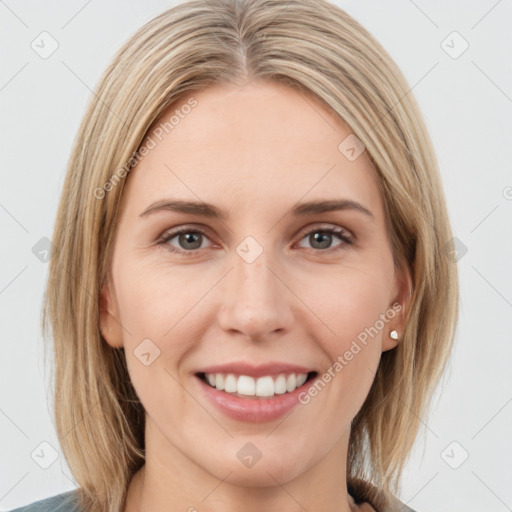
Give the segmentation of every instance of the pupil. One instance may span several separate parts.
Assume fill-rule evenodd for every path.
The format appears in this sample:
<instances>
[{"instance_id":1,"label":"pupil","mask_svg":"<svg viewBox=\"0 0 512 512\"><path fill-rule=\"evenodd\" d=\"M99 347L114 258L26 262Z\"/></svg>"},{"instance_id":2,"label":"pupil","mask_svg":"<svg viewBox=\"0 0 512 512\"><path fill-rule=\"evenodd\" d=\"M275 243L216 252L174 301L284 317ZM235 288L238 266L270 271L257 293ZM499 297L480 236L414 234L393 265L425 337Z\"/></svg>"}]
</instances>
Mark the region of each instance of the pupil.
<instances>
[{"instance_id":1,"label":"pupil","mask_svg":"<svg viewBox=\"0 0 512 512\"><path fill-rule=\"evenodd\" d=\"M180 244L182 241L186 247L189 243L193 245L193 247L187 247L190 249L195 249L200 247L200 242L197 246L200 235L199 233L192 233L188 232L181 235L180 240ZM319 243L320 248L328 248L330 240L331 235L324 232L318 232L312 235L315 243Z\"/></svg>"},{"instance_id":2,"label":"pupil","mask_svg":"<svg viewBox=\"0 0 512 512\"><path fill-rule=\"evenodd\" d=\"M200 242L197 246L197 241L199 237L199 233L193 234L189 233L185 233L181 235L180 243L183 242L186 248L193 249L200 247ZM196 246L192 247L187 247L187 244L191 243L194 244L194 238L195 240Z\"/></svg>"},{"instance_id":3,"label":"pupil","mask_svg":"<svg viewBox=\"0 0 512 512\"><path fill-rule=\"evenodd\" d=\"M321 248L328 248L329 244L329 239L330 235L322 232L318 232L313 235L316 243L320 238L320 246L321 244L323 246ZM323 245L322 244L322 238L324 238L324 242ZM326 244L325 242L326 240L327 242Z\"/></svg>"}]
</instances>

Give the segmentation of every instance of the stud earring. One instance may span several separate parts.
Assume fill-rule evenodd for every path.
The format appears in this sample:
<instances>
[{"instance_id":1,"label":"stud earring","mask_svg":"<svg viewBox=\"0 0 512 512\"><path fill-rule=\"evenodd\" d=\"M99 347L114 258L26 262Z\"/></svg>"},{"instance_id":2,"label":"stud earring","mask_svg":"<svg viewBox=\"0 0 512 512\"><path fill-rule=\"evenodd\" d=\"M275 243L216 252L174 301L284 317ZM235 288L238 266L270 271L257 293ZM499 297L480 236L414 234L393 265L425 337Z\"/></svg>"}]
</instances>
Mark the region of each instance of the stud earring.
<instances>
[{"instance_id":1,"label":"stud earring","mask_svg":"<svg viewBox=\"0 0 512 512\"><path fill-rule=\"evenodd\" d=\"M397 340L398 340L398 334L396 330L392 330L394 331L391 331L390 336L392 339Z\"/></svg>"}]
</instances>

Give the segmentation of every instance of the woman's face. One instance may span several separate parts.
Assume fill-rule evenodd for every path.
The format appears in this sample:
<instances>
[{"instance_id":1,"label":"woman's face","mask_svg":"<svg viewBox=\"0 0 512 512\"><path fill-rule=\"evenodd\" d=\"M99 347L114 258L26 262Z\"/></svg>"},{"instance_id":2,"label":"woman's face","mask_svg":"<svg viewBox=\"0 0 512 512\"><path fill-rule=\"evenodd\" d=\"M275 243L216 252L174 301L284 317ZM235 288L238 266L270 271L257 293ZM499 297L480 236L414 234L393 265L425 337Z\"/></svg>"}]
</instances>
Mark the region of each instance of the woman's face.
<instances>
[{"instance_id":1,"label":"woman's face","mask_svg":"<svg viewBox=\"0 0 512 512\"><path fill-rule=\"evenodd\" d=\"M238 485L258 486L289 482L315 467L344 469L350 424L369 392L382 352L396 346L388 334L395 328L401 335L403 317L395 303L405 304L410 282L395 274L390 244L386 234L383 200L366 153L362 153L349 128L319 103L281 84L253 82L239 88L212 87L173 106L161 119L164 124L177 109L172 122L157 129L146 142L145 157L128 176L116 231L110 282L103 292L102 329L110 346L124 347L131 380L146 412L146 456L161 468L223 479ZM322 203L347 201L344 208L322 208Z\"/></svg>"}]
</instances>

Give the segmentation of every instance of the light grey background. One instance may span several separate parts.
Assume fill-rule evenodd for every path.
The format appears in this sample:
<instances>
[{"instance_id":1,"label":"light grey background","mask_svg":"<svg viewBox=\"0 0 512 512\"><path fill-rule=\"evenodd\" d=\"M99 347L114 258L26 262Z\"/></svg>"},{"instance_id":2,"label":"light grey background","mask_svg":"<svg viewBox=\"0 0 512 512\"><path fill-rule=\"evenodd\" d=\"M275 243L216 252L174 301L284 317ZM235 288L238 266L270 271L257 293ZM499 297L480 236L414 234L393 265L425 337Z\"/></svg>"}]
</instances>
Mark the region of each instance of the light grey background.
<instances>
[{"instance_id":1,"label":"light grey background","mask_svg":"<svg viewBox=\"0 0 512 512\"><path fill-rule=\"evenodd\" d=\"M404 72L424 114L438 154L454 233L468 253L460 252L461 310L453 360L434 402L432 415L422 419L424 427L405 472L400 498L419 512L512 511L512 440L512 385L510 375L512 352L510 325L512 309L512 172L512 58L512 1L456 1L396 0L384 2L355 0L335 2L356 18L383 44ZM50 238L71 145L92 90L117 48L141 25L175 3L164 1L90 1L48 2L0 0L1 73L0 80L1 123L0 128L2 186L0 190L1 256L0 290L2 339L0 416L1 446L0 510L7 510L77 487L58 445L46 391L42 340L39 327L41 301L48 265L36 257L32 248L44 237ZM44 60L30 46L46 30L58 43L58 49ZM42 442L50 443L59 458L45 470L38 465L51 460L52 448ZM464 46L464 39L470 46L459 57L453 58Z\"/></svg>"}]
</instances>

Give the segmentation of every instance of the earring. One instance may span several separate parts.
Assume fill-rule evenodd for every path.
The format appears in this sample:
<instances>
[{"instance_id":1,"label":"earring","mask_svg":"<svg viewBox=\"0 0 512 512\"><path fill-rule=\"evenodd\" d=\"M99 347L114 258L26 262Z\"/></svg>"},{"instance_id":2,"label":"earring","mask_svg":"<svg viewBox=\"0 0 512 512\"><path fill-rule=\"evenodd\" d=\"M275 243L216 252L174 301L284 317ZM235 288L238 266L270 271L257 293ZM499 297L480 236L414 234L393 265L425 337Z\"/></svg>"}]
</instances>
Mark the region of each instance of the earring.
<instances>
[{"instance_id":1,"label":"earring","mask_svg":"<svg viewBox=\"0 0 512 512\"><path fill-rule=\"evenodd\" d=\"M391 331L390 336L392 339L397 340L398 340L398 334L396 330L392 330L394 331Z\"/></svg>"}]
</instances>

